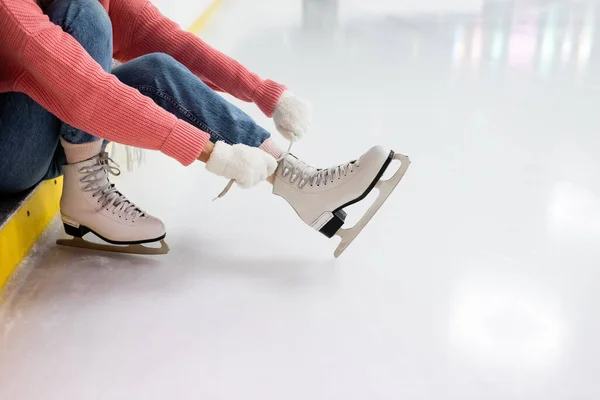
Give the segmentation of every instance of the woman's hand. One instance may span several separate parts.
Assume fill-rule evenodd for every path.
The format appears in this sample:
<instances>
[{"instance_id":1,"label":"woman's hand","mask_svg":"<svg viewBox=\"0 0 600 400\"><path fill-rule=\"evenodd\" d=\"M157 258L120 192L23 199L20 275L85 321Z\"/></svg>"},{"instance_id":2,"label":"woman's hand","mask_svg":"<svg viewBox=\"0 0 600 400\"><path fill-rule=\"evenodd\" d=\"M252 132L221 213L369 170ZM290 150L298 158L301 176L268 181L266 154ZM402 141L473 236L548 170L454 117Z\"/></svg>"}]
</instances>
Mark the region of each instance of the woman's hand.
<instances>
[{"instance_id":1,"label":"woman's hand","mask_svg":"<svg viewBox=\"0 0 600 400\"><path fill-rule=\"evenodd\" d=\"M230 145L219 140L214 146L206 164L206 168L211 172L218 175L234 181L242 188L250 188L265 180L274 173L277 167L277 161L272 156L260 149L241 144Z\"/></svg>"},{"instance_id":2,"label":"woman's hand","mask_svg":"<svg viewBox=\"0 0 600 400\"><path fill-rule=\"evenodd\" d=\"M288 141L294 141L303 137L309 129L312 117L312 108L309 102L296 96L289 91L285 91L277 103L273 115L273 119L277 129Z\"/></svg>"}]
</instances>

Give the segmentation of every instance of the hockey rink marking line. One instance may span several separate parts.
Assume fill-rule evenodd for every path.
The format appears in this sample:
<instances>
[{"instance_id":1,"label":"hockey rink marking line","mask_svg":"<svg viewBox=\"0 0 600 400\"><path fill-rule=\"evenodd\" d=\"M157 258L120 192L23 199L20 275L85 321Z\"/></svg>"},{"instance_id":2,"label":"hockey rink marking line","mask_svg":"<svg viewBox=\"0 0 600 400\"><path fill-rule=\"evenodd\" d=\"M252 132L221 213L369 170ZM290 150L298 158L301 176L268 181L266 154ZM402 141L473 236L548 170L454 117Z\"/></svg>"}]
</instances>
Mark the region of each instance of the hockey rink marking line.
<instances>
[{"instance_id":1,"label":"hockey rink marking line","mask_svg":"<svg viewBox=\"0 0 600 400\"><path fill-rule=\"evenodd\" d=\"M57 179L43 182L37 187L29 197L9 219L0 230L0 292L21 262L28 253L59 210L59 205L63 182L62 177ZM206 25L209 20L216 12L223 0L214 0L191 25L188 29L189 32L197 35Z\"/></svg>"},{"instance_id":2,"label":"hockey rink marking line","mask_svg":"<svg viewBox=\"0 0 600 400\"><path fill-rule=\"evenodd\" d=\"M0 231L0 289L4 286L7 281L58 211L63 181L61 177L53 180L46 181L40 184L29 197L10 218Z\"/></svg>"}]
</instances>

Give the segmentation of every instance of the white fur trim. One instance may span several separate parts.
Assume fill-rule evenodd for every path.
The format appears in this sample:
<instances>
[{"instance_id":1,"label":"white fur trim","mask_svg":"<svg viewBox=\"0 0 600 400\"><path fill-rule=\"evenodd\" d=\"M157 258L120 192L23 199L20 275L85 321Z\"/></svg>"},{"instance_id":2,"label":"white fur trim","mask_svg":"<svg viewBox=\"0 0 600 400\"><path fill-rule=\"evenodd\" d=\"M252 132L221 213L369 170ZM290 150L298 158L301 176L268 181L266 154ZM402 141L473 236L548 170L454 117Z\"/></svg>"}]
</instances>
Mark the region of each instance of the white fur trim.
<instances>
[{"instance_id":1,"label":"white fur trim","mask_svg":"<svg viewBox=\"0 0 600 400\"><path fill-rule=\"evenodd\" d=\"M206 165L207 170L215 174L226 178L235 180L240 187L247 188L253 187L260 182L266 180L269 176L273 174L277 166L277 162L272 156L260 149L247 146L242 144L238 144L231 146L224 142L217 142Z\"/></svg>"},{"instance_id":2,"label":"white fur trim","mask_svg":"<svg viewBox=\"0 0 600 400\"><path fill-rule=\"evenodd\" d=\"M287 140L296 140L302 138L307 132L310 126L312 118L312 108L309 102L296 96L289 91L285 91L280 98L276 105L273 115L273 119L277 129Z\"/></svg>"},{"instance_id":3,"label":"white fur trim","mask_svg":"<svg viewBox=\"0 0 600 400\"><path fill-rule=\"evenodd\" d=\"M210 157L206 165L207 170L217 175L221 176L225 176L227 165L233 157L233 150L231 146L224 142L220 141L216 143Z\"/></svg>"}]
</instances>

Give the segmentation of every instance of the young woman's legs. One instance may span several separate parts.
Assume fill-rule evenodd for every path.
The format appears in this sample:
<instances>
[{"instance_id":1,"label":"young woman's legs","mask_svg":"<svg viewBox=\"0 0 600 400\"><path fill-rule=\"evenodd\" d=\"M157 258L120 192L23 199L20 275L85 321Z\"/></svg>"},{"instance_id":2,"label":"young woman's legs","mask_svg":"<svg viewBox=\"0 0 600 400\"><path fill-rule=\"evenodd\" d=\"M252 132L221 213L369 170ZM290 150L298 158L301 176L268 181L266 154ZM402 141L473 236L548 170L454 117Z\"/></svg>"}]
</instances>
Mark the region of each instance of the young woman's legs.
<instances>
[{"instance_id":1,"label":"young woman's legs","mask_svg":"<svg viewBox=\"0 0 600 400\"><path fill-rule=\"evenodd\" d=\"M61 124L59 120L27 96L20 93L5 93L0 95L0 195L20 192L33 186L43 179L57 176L60 172L57 161L66 159L59 144L59 135Z\"/></svg>"},{"instance_id":2,"label":"young woman's legs","mask_svg":"<svg viewBox=\"0 0 600 400\"><path fill-rule=\"evenodd\" d=\"M133 60L113 69L112 73L122 82L138 90L143 94L151 98L161 107L194 126L210 134L212 142L223 141L229 144L243 144L253 147L260 147L277 158L282 152L270 141L270 134L250 117L210 88L184 66L168 55L160 53L154 53Z\"/></svg>"}]
</instances>

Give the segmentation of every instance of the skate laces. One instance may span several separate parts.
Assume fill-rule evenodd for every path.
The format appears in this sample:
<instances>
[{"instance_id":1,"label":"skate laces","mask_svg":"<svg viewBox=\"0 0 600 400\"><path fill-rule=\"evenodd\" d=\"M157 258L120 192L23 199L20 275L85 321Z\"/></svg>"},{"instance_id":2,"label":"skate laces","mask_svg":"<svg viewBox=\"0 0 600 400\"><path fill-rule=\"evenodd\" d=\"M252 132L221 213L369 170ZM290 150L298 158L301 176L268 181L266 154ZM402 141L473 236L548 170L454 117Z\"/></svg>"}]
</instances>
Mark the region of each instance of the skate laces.
<instances>
[{"instance_id":1,"label":"skate laces","mask_svg":"<svg viewBox=\"0 0 600 400\"><path fill-rule=\"evenodd\" d=\"M117 163L109 157L106 152L101 152L95 164L88 166L81 167L79 171L83 176L80 181L87 184L83 189L84 191L93 192L92 197L98 197L98 202L102 207L108 210L111 206L113 214L117 214L121 217L125 217L126 220L130 219L133 221L139 218L147 217L147 213L140 209L115 188L114 184L110 183L108 176L110 174L115 176L119 176L121 172Z\"/></svg>"},{"instance_id":2,"label":"skate laces","mask_svg":"<svg viewBox=\"0 0 600 400\"><path fill-rule=\"evenodd\" d=\"M291 168L286 166L281 176L286 177L292 172L289 182L293 183L297 181L298 177L301 177L297 186L301 189L309 182L311 186L324 184L325 185L329 182L334 183L336 178L339 179L346 176L360 166L360 160L357 160L335 166L325 169L317 169L297 159L297 163L287 162L291 164ZM227 194L235 182L235 180L231 179L221 193L212 201L214 201L223 197ZM291 141L287 150L280 157L275 160L279 163L284 162L284 160L291 155L291 150L294 142Z\"/></svg>"},{"instance_id":3,"label":"skate laces","mask_svg":"<svg viewBox=\"0 0 600 400\"><path fill-rule=\"evenodd\" d=\"M289 182L293 184L298 180L298 186L301 190L307 183L311 186L316 186L327 185L327 183L334 183L336 179L339 179L354 171L354 169L359 167L359 160L354 161L324 169L317 169L299 160L294 163L287 161L290 165L290 167L284 166L282 175L284 178L290 176Z\"/></svg>"}]
</instances>

